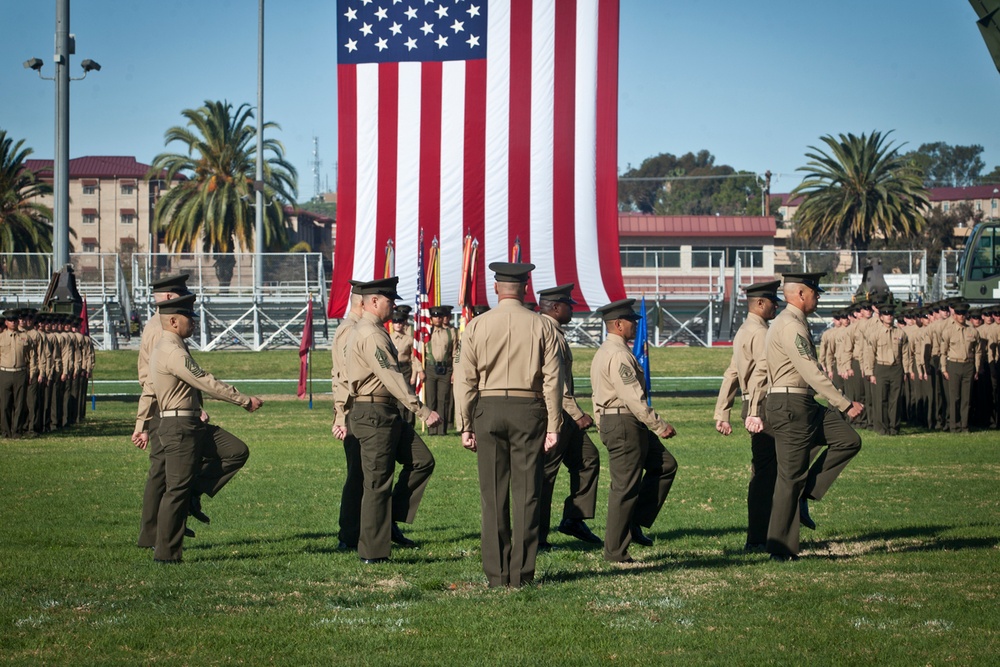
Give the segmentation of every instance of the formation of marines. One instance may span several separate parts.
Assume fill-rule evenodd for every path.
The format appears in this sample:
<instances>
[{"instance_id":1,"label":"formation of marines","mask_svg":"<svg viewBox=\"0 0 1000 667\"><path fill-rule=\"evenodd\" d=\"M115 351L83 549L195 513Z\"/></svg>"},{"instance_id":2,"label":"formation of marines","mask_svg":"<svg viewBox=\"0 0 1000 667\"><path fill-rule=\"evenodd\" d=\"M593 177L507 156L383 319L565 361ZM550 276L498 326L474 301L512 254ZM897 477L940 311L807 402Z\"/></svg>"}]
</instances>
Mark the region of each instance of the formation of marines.
<instances>
[{"instance_id":1,"label":"formation of marines","mask_svg":"<svg viewBox=\"0 0 1000 667\"><path fill-rule=\"evenodd\" d=\"M95 353L90 337L80 332L81 318L74 315L42 312L31 307L5 310L0 321L0 432L6 439L31 438L71 426L86 419L87 388L94 369Z\"/></svg>"},{"instance_id":2,"label":"formation of marines","mask_svg":"<svg viewBox=\"0 0 1000 667\"><path fill-rule=\"evenodd\" d=\"M855 425L885 435L898 435L901 422L924 429L965 433L971 428L995 429L1000 411L1000 377L997 370L1000 353L1000 306L973 309L960 299L955 298L920 306L902 307L886 302L863 300L834 313L833 324L822 336L819 352L820 362L828 376L848 397L865 405L866 409Z\"/></svg>"},{"instance_id":3,"label":"formation of marines","mask_svg":"<svg viewBox=\"0 0 1000 667\"><path fill-rule=\"evenodd\" d=\"M413 334L406 307L396 308L398 277L352 283L351 310L333 338L334 437L343 442L347 473L341 497L339 549L356 551L365 565L389 561L393 547L417 547L398 526L414 522L436 462L415 427L417 419L434 433L444 434L451 410L463 447L476 454L482 510L481 549L483 568L489 587L521 587L534 581L537 551L549 548L554 482L562 466L570 472L570 489L556 530L587 543L602 544L605 561L633 563L630 547L654 543L643 531L652 526L667 499L679 465L662 443L677 433L649 404L643 372L629 345L636 335L635 299L620 300L597 309L607 333L592 362L593 418L581 408L574 393L572 353L562 328L573 318L573 283L540 290L538 305L524 302L531 263L492 263L498 306L478 312L460 333L447 326L449 307L435 308L423 369L413 362ZM970 413L988 425L996 410L997 338L1000 334L1000 315L992 310L970 313L966 303L950 303L897 312L892 304L863 301L837 315L816 349L807 321L821 298L820 274L802 273L747 287L748 317L734 339L733 361L726 372L715 411L716 430L731 435L730 412L737 394L743 397L742 421L751 435L752 471L749 487L746 551L767 551L775 561L798 560L800 527L815 528L808 503L821 500L862 446L856 427L895 435L901 419L927 419L927 427L967 431ZM194 298L180 276L153 284L160 318L144 332L138 370L143 391L132 442L151 453L139 546L153 548L156 562L180 563L188 516L207 523L200 496L214 496L246 462L249 452L244 442L209 422L201 403L203 393L256 411L262 403L215 379L193 360L183 340L193 331ZM595 511L601 460L587 430L593 425L608 452L610 482L606 532L602 540L586 524ZM428 383L427 405L415 393L419 382Z\"/></svg>"}]
</instances>

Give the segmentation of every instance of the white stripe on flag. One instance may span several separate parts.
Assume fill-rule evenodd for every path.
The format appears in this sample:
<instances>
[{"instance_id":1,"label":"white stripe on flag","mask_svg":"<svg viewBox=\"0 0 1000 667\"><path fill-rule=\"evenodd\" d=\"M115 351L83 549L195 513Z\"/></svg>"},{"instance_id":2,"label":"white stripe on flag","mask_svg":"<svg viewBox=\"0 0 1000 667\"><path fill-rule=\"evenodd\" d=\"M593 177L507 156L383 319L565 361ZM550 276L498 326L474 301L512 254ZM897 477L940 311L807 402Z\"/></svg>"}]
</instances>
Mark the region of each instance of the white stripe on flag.
<instances>
[{"instance_id":1,"label":"white stripe on flag","mask_svg":"<svg viewBox=\"0 0 1000 667\"><path fill-rule=\"evenodd\" d=\"M484 237L480 251L484 259L484 268L493 262L509 262L510 250L508 242L508 176L510 80L510 5L497 3L489 7L488 20L486 107L485 180L485 206ZM486 295L491 306L497 306L496 295L488 287ZM491 285L492 277L487 270L487 285Z\"/></svg>"},{"instance_id":2,"label":"white stripe on flag","mask_svg":"<svg viewBox=\"0 0 1000 667\"><path fill-rule=\"evenodd\" d=\"M553 236L554 100L555 3L534 2L532 8L531 137L530 202L530 260L536 267L532 274L532 287L536 290L557 286L554 262Z\"/></svg>"},{"instance_id":3,"label":"white stripe on flag","mask_svg":"<svg viewBox=\"0 0 1000 667\"><path fill-rule=\"evenodd\" d=\"M457 302L462 269L464 229L464 172L465 79L466 65L464 61L444 62L442 68L441 167L440 220L441 264L441 303L459 307Z\"/></svg>"},{"instance_id":4,"label":"white stripe on flag","mask_svg":"<svg viewBox=\"0 0 1000 667\"><path fill-rule=\"evenodd\" d=\"M357 66L357 162L355 166L357 178L357 218L355 226L355 251L353 273L355 279L369 281L375 274L374 260L375 254L376 220L378 183L378 84L379 66L375 64L362 64Z\"/></svg>"},{"instance_id":5,"label":"white stripe on flag","mask_svg":"<svg viewBox=\"0 0 1000 667\"><path fill-rule=\"evenodd\" d=\"M421 63L405 62L399 65L398 126L397 198L395 231L393 236L396 250L396 272L399 277L398 292L407 304L416 295L419 234L417 219L420 192L419 185L421 104Z\"/></svg>"},{"instance_id":6,"label":"white stripe on flag","mask_svg":"<svg viewBox=\"0 0 1000 667\"><path fill-rule=\"evenodd\" d=\"M580 289L591 311L609 302L604 286L598 251L599 247L596 212L596 138L597 134L595 105L597 82L598 0L579 0L577 4L576 42L577 46L576 62L575 153L575 231L577 274Z\"/></svg>"}]
</instances>

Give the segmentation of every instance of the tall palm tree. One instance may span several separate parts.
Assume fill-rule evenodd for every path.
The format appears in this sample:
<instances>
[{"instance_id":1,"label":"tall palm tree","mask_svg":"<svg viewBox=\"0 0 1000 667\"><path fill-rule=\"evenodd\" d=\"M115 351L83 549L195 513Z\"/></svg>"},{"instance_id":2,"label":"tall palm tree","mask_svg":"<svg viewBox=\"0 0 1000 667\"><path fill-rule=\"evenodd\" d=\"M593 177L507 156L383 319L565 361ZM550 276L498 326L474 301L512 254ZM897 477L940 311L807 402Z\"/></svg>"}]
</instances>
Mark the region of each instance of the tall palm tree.
<instances>
[{"instance_id":1,"label":"tall palm tree","mask_svg":"<svg viewBox=\"0 0 1000 667\"><path fill-rule=\"evenodd\" d=\"M41 197L53 194L52 185L38 179L37 175L25 168L25 160L33 151L29 148L22 148L25 140L20 140L15 144L4 129L0 129L0 253L52 253L52 209L37 201ZM34 268L40 268L44 262L30 260L26 263ZM2 269L4 273L14 268L13 264L5 261ZM22 265L22 269L28 269L28 265Z\"/></svg>"},{"instance_id":2,"label":"tall palm tree","mask_svg":"<svg viewBox=\"0 0 1000 667\"><path fill-rule=\"evenodd\" d=\"M194 250L199 244L204 252L232 253L238 244L245 252L254 247L255 211L256 130L252 122L255 114L249 104L242 104L234 111L230 102L206 100L203 107L181 111L187 122L187 127L173 126L165 134L165 146L176 141L186 146L186 154L162 153L155 157L146 179L161 178L170 183L179 174L186 178L170 188L156 204L154 221L157 228L165 231L165 243L175 252ZM263 162L264 248L270 250L284 250L287 244L287 223L283 204L295 201L297 172L285 159L283 145L275 139L264 139L263 150L271 155ZM235 258L223 256L217 261L216 269L223 284L229 284ZM266 122L263 129L280 128L276 123Z\"/></svg>"},{"instance_id":3,"label":"tall palm tree","mask_svg":"<svg viewBox=\"0 0 1000 667\"><path fill-rule=\"evenodd\" d=\"M921 173L887 140L888 136L875 131L868 135L839 134L839 140L829 135L820 138L829 148L830 154L812 146L806 156L812 161L797 170L806 172L805 180L791 192L790 197L804 196L804 200L795 215L796 235L809 244L831 243L853 249L865 249L872 239L915 235L923 229L925 221L921 211L929 205L928 193L923 186Z\"/></svg>"}]
</instances>

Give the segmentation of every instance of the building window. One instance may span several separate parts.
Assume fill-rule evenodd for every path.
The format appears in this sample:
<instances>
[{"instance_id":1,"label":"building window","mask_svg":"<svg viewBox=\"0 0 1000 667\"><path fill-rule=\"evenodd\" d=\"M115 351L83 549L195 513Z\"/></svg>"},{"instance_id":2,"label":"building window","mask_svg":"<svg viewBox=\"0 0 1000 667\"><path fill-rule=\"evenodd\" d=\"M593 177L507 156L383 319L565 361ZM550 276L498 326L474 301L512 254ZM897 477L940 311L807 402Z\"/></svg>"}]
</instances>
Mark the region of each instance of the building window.
<instances>
[{"instance_id":1,"label":"building window","mask_svg":"<svg viewBox=\"0 0 1000 667\"><path fill-rule=\"evenodd\" d=\"M950 207L949 204L949 202L944 202L943 205L943 212L948 212Z\"/></svg>"},{"instance_id":2,"label":"building window","mask_svg":"<svg viewBox=\"0 0 1000 667\"><path fill-rule=\"evenodd\" d=\"M82 191L83 195L92 195L96 194L97 189L96 185L82 185Z\"/></svg>"},{"instance_id":3,"label":"building window","mask_svg":"<svg viewBox=\"0 0 1000 667\"><path fill-rule=\"evenodd\" d=\"M98 246L95 241L95 243L83 243L83 252L88 253L94 253L98 252Z\"/></svg>"},{"instance_id":4,"label":"building window","mask_svg":"<svg viewBox=\"0 0 1000 667\"><path fill-rule=\"evenodd\" d=\"M83 224L95 224L97 220L96 214L90 213L83 213Z\"/></svg>"},{"instance_id":5,"label":"building window","mask_svg":"<svg viewBox=\"0 0 1000 667\"><path fill-rule=\"evenodd\" d=\"M726 265L730 267L735 267L737 262L738 257L742 268L763 268L763 248L738 248L732 247L726 249Z\"/></svg>"},{"instance_id":6,"label":"building window","mask_svg":"<svg viewBox=\"0 0 1000 667\"><path fill-rule=\"evenodd\" d=\"M994 212L998 207L998 201L994 198L991 202L991 207Z\"/></svg>"},{"instance_id":7,"label":"building window","mask_svg":"<svg viewBox=\"0 0 1000 667\"><path fill-rule=\"evenodd\" d=\"M121 195L133 195L135 189L134 185L130 184L121 184Z\"/></svg>"},{"instance_id":8,"label":"building window","mask_svg":"<svg viewBox=\"0 0 1000 667\"><path fill-rule=\"evenodd\" d=\"M680 268L680 252L678 247L672 247L625 246L620 249L621 267L626 268Z\"/></svg>"},{"instance_id":9,"label":"building window","mask_svg":"<svg viewBox=\"0 0 1000 667\"><path fill-rule=\"evenodd\" d=\"M135 223L135 215L133 214L122 212L120 218L121 224L131 224Z\"/></svg>"},{"instance_id":10,"label":"building window","mask_svg":"<svg viewBox=\"0 0 1000 667\"><path fill-rule=\"evenodd\" d=\"M729 249L722 247L692 247L691 264L692 268L716 268L727 253Z\"/></svg>"}]
</instances>

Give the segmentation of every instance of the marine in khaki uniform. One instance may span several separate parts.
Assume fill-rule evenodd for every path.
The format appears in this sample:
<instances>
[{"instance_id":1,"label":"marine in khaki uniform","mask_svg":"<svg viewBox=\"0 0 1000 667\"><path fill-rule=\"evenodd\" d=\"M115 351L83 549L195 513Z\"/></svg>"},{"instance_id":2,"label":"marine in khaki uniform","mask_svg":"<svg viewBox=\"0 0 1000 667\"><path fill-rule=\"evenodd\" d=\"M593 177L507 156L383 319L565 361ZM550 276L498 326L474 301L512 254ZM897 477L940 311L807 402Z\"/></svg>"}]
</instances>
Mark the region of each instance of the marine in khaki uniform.
<instances>
[{"instance_id":1,"label":"marine in khaki uniform","mask_svg":"<svg viewBox=\"0 0 1000 667\"><path fill-rule=\"evenodd\" d=\"M600 436L609 453L610 484L604 558L611 562L634 562L627 549L633 542L645 546L651 545L653 541L642 533L641 527L651 527L666 499L677 471L677 462L659 440L673 437L676 433L672 425L666 422L648 405L643 372L627 343L635 337L638 315L633 311L634 299L624 299L604 306L596 311L605 323L607 337L595 354L591 368L594 408Z\"/></svg>"},{"instance_id":2,"label":"marine in khaki uniform","mask_svg":"<svg viewBox=\"0 0 1000 667\"><path fill-rule=\"evenodd\" d=\"M534 581L540 518L539 502L544 472L544 454L557 446L562 423L563 383L557 331L522 305L532 264L495 262L488 266L494 274L498 306L470 321L463 332L455 374L456 427L461 434L463 446L476 453L481 499L481 562L490 587L521 587Z\"/></svg>"},{"instance_id":3,"label":"marine in khaki uniform","mask_svg":"<svg viewBox=\"0 0 1000 667\"><path fill-rule=\"evenodd\" d=\"M773 434L764 421L764 405L767 387L767 376L765 342L769 322L776 316L779 303L777 292L780 280L750 285L746 288L748 315L734 337L732 359L724 374L714 413L716 431L726 436L731 435L730 412L738 392L742 395L742 420L751 437L751 475L747 493L748 527L744 550L757 551L765 548L773 494L777 472Z\"/></svg>"},{"instance_id":4,"label":"marine in khaki uniform","mask_svg":"<svg viewBox=\"0 0 1000 667\"><path fill-rule=\"evenodd\" d=\"M93 341L89 334L84 335L81 331L81 347L83 355L83 366L81 378L80 405L78 412L78 421L84 422L86 414L86 406L88 394L88 385L93 374L96 361L96 356Z\"/></svg>"},{"instance_id":5,"label":"marine in khaki uniform","mask_svg":"<svg viewBox=\"0 0 1000 667\"><path fill-rule=\"evenodd\" d=\"M159 315L155 313L146 324L142 331L137 363L137 376L142 391L138 406L133 441L139 447L148 451L149 467L143 493L139 534L137 545L141 548L155 547L160 503L166 489L165 466L165 456L159 437L160 411L152 385L149 381L149 359L163 332ZM186 284L188 273L160 278L149 285L156 304L190 294ZM193 531L188 530L187 536L194 537ZM145 432L147 437L138 437Z\"/></svg>"},{"instance_id":6,"label":"marine in khaki uniform","mask_svg":"<svg viewBox=\"0 0 1000 667\"><path fill-rule=\"evenodd\" d=\"M858 415L856 425L860 428L868 428L872 425L868 409L871 403L870 386L862 367L862 360L866 352L867 342L865 334L870 323L872 315L872 307L870 302L863 300L857 304L855 319L849 328L852 340L852 369L853 395L847 394L852 401L860 402L866 409Z\"/></svg>"},{"instance_id":7,"label":"marine in khaki uniform","mask_svg":"<svg viewBox=\"0 0 1000 667\"><path fill-rule=\"evenodd\" d=\"M18 330L19 313L18 309L9 309L3 313L5 327L0 336L0 431L5 438L19 438L18 424L25 420L28 367L31 350L31 341L26 334Z\"/></svg>"},{"instance_id":8,"label":"marine in khaki uniform","mask_svg":"<svg viewBox=\"0 0 1000 667\"><path fill-rule=\"evenodd\" d=\"M935 309L934 319L929 328L932 350L933 402L931 410L934 421L934 428L943 431L949 429L949 403L947 381L945 377L946 363L942 365L941 348L941 333L943 328L951 322L951 311L947 303L940 301Z\"/></svg>"},{"instance_id":9,"label":"marine in khaki uniform","mask_svg":"<svg viewBox=\"0 0 1000 667\"><path fill-rule=\"evenodd\" d=\"M932 386L930 378L931 368L931 339L928 329L929 320L926 308L920 308L916 314L917 326L912 336L909 336L911 352L913 358L915 378L913 382L914 390L914 419L913 424L932 429L931 407L931 394Z\"/></svg>"},{"instance_id":10,"label":"marine in khaki uniform","mask_svg":"<svg viewBox=\"0 0 1000 667\"><path fill-rule=\"evenodd\" d=\"M835 387L850 398L853 379L853 341L849 328L852 321L851 314L852 308L845 308L840 311L840 322L838 333L834 339L834 363L836 367L835 376L831 378Z\"/></svg>"},{"instance_id":11,"label":"marine in khaki uniform","mask_svg":"<svg viewBox=\"0 0 1000 667\"><path fill-rule=\"evenodd\" d=\"M453 398L452 386L454 353L458 337L456 333L447 323L452 311L452 306L443 305L431 308L430 313L431 330L430 339L424 346L424 369L426 376L424 390L428 407L442 416L442 422L428 430L431 435L447 435L448 419Z\"/></svg>"},{"instance_id":12,"label":"marine in khaki uniform","mask_svg":"<svg viewBox=\"0 0 1000 667\"><path fill-rule=\"evenodd\" d=\"M976 368L979 369L972 385L970 413L969 422L970 426L981 429L990 428L990 414L992 410L992 392L989 374L989 350L988 329L984 329L984 321L982 309L970 309L967 319L968 323L976 330L979 336L979 344L976 351Z\"/></svg>"},{"instance_id":13,"label":"marine in khaki uniform","mask_svg":"<svg viewBox=\"0 0 1000 667\"><path fill-rule=\"evenodd\" d=\"M987 367L986 371L990 378L991 401L992 409L990 416L990 428L996 428L1000 422L998 418L1000 414L1000 365L998 365L998 357L1000 357L1000 327L1000 312L994 307L983 310L984 324L980 333L987 339Z\"/></svg>"},{"instance_id":14,"label":"marine in khaki uniform","mask_svg":"<svg viewBox=\"0 0 1000 667\"><path fill-rule=\"evenodd\" d=\"M392 322L392 330L389 337L397 350L400 371L411 387L415 387L418 375L423 373L422 369L414 369L412 361L414 342L412 327L408 325L408 319L409 307L404 307L397 306L394 310L391 318ZM411 426L415 424L415 414L400 405L400 409L404 420Z\"/></svg>"},{"instance_id":15,"label":"marine in khaki uniform","mask_svg":"<svg viewBox=\"0 0 1000 667\"><path fill-rule=\"evenodd\" d=\"M361 526L361 508L364 486L360 444L356 436L351 433L347 418L352 405L347 374L347 360L349 335L354 325L360 320L362 312L362 295L352 293L350 299L350 311L337 327L331 345L332 360L331 371L334 402L333 436L343 442L345 458L345 479L342 489L338 520L338 549L345 550L357 549ZM358 281L350 281L352 288L362 283Z\"/></svg>"},{"instance_id":16,"label":"marine in khaki uniform","mask_svg":"<svg viewBox=\"0 0 1000 667\"><path fill-rule=\"evenodd\" d=\"M49 353L47 340L38 322L38 315L35 308L27 309L24 320L26 324L26 333L32 342L32 356L29 365L29 372L27 398L28 404L28 416L26 426L26 432L35 436L40 435L44 430L42 415L44 407L45 384L49 371Z\"/></svg>"},{"instance_id":17,"label":"marine in khaki uniform","mask_svg":"<svg viewBox=\"0 0 1000 667\"><path fill-rule=\"evenodd\" d=\"M562 518L557 531L591 544L602 544L603 540L593 533L584 521L595 516L600 460L599 452L585 431L593 424L592 418L583 411L576 400L573 381L573 355L562 328L571 321L575 302L572 297L574 282L538 291L540 317L554 328L562 362L562 374L564 385L562 400L562 425L557 446L544 455L544 478L540 500L539 549L549 548L548 537L550 528L552 499L556 480L560 467L564 465L570 473L570 492L563 504Z\"/></svg>"},{"instance_id":18,"label":"marine in khaki uniform","mask_svg":"<svg viewBox=\"0 0 1000 667\"><path fill-rule=\"evenodd\" d=\"M388 560L396 522L412 523L435 464L432 454L411 426L403 421L397 406L397 401L433 427L440 419L439 414L420 403L408 382L399 371L396 351L384 327L392 312L395 300L400 298L396 292L397 276L356 285L352 291L361 295L363 313L348 335L346 362L348 384L353 403L348 415L349 429L357 438L360 445L364 481L358 554L362 562L369 564ZM396 461L402 465L394 488L393 477Z\"/></svg>"},{"instance_id":19,"label":"marine in khaki uniform","mask_svg":"<svg viewBox=\"0 0 1000 667\"><path fill-rule=\"evenodd\" d=\"M860 451L861 439L844 417L855 418L865 409L860 402L850 400L838 391L819 366L806 319L816 308L821 290L819 280L823 273L784 274L783 294L787 305L771 326L766 337L766 357L769 387L766 403L765 419L774 433L778 472L767 538L767 550L775 560L798 560L800 523L809 518L807 500L820 500L852 458ZM827 408L814 399L816 393L827 399L832 408ZM826 450L812 461L815 454L825 446Z\"/></svg>"},{"instance_id":20,"label":"marine in khaki uniform","mask_svg":"<svg viewBox=\"0 0 1000 667\"><path fill-rule=\"evenodd\" d=\"M967 303L962 302L954 305L952 317L940 328L940 363L944 379L947 384L949 427L950 432L968 432L972 385L979 373L979 355L980 337L976 329L965 321L970 309Z\"/></svg>"},{"instance_id":21,"label":"marine in khaki uniform","mask_svg":"<svg viewBox=\"0 0 1000 667\"><path fill-rule=\"evenodd\" d=\"M259 398L247 396L201 369L191 356L184 340L194 333L194 294L159 302L158 311L163 332L150 356L147 383L151 385L160 414L158 436L164 452L166 489L159 504L154 560L163 564L181 563L185 523L191 505L191 495L205 493L213 498L244 465L249 455L246 444L226 430L202 420L202 396L207 395L242 407L249 412L259 409L263 403ZM133 433L133 443L141 447L139 440L148 439L148 433Z\"/></svg>"},{"instance_id":22,"label":"marine in khaki uniform","mask_svg":"<svg viewBox=\"0 0 1000 667\"><path fill-rule=\"evenodd\" d=\"M898 435L900 419L900 400L904 379L911 376L912 359L908 339L904 331L895 324L895 307L885 304L880 310L878 326L869 333L870 346L864 360L865 372L873 388L873 428L875 432L884 435Z\"/></svg>"}]
</instances>

